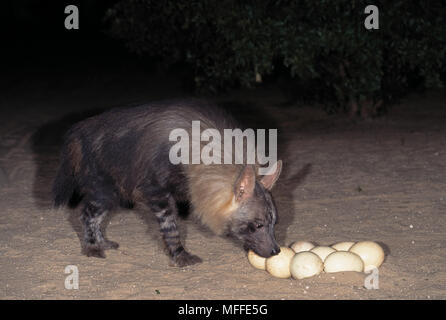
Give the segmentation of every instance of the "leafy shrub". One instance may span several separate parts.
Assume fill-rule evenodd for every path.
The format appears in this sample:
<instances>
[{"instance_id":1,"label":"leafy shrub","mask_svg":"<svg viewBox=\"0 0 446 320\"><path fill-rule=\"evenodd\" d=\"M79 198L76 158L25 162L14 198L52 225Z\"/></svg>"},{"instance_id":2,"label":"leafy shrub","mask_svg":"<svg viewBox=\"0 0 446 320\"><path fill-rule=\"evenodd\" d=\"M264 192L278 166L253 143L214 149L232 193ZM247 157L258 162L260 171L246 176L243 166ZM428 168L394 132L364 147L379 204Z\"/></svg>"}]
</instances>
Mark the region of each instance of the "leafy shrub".
<instances>
[{"instance_id":1,"label":"leafy shrub","mask_svg":"<svg viewBox=\"0 0 446 320\"><path fill-rule=\"evenodd\" d=\"M193 70L196 88L215 92L235 86L252 87L256 82L256 75L268 76L283 65L291 76L299 80L295 83L313 83L323 89L328 103L337 110L346 110L353 114L365 116L376 114L382 103L408 91L414 82L428 88L441 86L440 73L445 70L446 46L446 3L438 1L373 1L380 10L380 30L366 30L363 23L366 16L364 9L371 2L359 0L273 0L240 1L232 0L206 1L192 0L122 0L107 11L111 34L125 41L130 50L158 59L168 66L180 62L188 64Z\"/></svg>"}]
</instances>

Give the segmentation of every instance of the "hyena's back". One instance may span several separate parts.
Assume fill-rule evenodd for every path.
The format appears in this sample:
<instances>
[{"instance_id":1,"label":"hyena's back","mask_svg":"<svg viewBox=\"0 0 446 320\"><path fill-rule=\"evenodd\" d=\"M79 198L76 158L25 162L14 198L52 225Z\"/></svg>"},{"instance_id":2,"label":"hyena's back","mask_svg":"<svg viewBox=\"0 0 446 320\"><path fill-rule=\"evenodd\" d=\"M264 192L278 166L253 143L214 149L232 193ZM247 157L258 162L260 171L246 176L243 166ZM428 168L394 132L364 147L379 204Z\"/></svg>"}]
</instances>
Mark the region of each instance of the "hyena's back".
<instances>
[{"instance_id":1,"label":"hyena's back","mask_svg":"<svg viewBox=\"0 0 446 320\"><path fill-rule=\"evenodd\" d=\"M230 128L235 125L235 121L221 109L198 100L187 100L161 103L130 108L115 109L100 115L85 120L72 127L67 134L62 152L60 173L65 179L56 179L54 190L55 205L62 205L69 201L70 192L76 191L82 194L88 193L91 184L103 183L114 185L117 193L126 200L139 201L140 197L138 186L145 182L154 180L165 188L177 189L178 186L185 186L183 167L172 165L169 160L169 150L172 144L168 141L169 133L176 128L183 128L190 131L192 121L200 120L201 127L218 128ZM178 198L183 194L183 190L174 190ZM99 179L103 181L90 181ZM57 180L65 180L65 184L61 181Z\"/></svg>"}]
</instances>

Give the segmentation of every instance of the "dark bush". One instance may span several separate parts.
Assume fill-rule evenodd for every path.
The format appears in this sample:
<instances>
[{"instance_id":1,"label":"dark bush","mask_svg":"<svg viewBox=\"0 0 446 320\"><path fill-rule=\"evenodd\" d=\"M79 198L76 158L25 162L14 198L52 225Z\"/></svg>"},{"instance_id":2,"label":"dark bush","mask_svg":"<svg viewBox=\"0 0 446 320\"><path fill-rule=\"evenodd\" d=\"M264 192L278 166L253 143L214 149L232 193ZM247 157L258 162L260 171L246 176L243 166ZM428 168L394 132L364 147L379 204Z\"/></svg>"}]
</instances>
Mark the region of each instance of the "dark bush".
<instances>
[{"instance_id":1,"label":"dark bush","mask_svg":"<svg viewBox=\"0 0 446 320\"><path fill-rule=\"evenodd\" d=\"M239 85L245 87L254 86L259 75L267 76L284 66L291 76L296 78L296 84L312 83L324 92L324 102L336 110L345 110L351 113L366 116L376 114L383 103L408 92L414 85L429 88L441 86L440 75L445 70L446 46L446 1L372 1L379 9L379 30L367 30L364 26L365 8L371 1L340 0L246 1L227 0L211 1L187 0L124 0L119 2L106 13L110 31L114 36L123 40L132 51L158 59L167 66L182 62L193 68L195 87L215 92Z\"/></svg>"}]
</instances>

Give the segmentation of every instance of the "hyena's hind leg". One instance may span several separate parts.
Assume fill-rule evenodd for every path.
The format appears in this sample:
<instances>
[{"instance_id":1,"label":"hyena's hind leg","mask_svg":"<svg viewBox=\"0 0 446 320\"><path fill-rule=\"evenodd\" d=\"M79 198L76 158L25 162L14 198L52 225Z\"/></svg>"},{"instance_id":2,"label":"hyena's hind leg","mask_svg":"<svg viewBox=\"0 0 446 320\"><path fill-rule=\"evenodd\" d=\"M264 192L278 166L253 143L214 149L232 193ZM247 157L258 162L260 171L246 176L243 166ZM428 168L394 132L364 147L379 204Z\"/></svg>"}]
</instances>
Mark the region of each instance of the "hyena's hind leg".
<instances>
[{"instance_id":1,"label":"hyena's hind leg","mask_svg":"<svg viewBox=\"0 0 446 320\"><path fill-rule=\"evenodd\" d=\"M99 197L97 194L95 197L87 198L82 212L81 219L83 226L83 253L89 256L105 258L104 250L111 249L116 249L119 247L118 243L105 239L101 230L101 224L109 211L113 209L116 205L117 200L111 195L108 197Z\"/></svg>"},{"instance_id":2,"label":"hyena's hind leg","mask_svg":"<svg viewBox=\"0 0 446 320\"><path fill-rule=\"evenodd\" d=\"M180 240L180 236L176 221L177 210L176 203L171 194L167 193L160 195L152 196L147 200L149 201L148 206L155 215L159 224L162 236L168 251L172 259L177 266L182 267L202 262L200 258L187 252L184 248Z\"/></svg>"}]
</instances>

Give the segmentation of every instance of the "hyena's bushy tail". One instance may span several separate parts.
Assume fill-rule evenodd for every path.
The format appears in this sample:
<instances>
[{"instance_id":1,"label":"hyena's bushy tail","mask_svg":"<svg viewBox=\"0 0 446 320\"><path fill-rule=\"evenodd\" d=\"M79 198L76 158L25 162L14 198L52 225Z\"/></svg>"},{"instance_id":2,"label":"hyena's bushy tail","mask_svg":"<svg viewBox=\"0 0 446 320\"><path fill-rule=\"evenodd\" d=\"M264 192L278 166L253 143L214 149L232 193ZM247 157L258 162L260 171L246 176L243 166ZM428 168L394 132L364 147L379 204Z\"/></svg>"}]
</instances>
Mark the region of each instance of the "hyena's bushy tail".
<instances>
[{"instance_id":1,"label":"hyena's bushy tail","mask_svg":"<svg viewBox=\"0 0 446 320\"><path fill-rule=\"evenodd\" d=\"M76 198L78 198L78 186L75 178L73 169L70 163L65 158L62 162L58 170L57 175L54 181L52 189L52 192L55 208L66 205L75 206Z\"/></svg>"}]
</instances>

